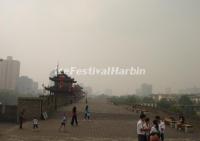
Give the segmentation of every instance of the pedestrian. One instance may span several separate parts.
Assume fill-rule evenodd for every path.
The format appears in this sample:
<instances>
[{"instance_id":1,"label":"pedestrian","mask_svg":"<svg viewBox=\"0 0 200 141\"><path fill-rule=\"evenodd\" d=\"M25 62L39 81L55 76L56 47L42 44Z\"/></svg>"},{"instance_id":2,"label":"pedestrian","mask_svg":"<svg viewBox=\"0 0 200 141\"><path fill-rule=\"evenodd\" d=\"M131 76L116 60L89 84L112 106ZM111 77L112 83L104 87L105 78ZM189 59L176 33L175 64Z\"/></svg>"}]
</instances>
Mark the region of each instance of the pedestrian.
<instances>
[{"instance_id":1,"label":"pedestrian","mask_svg":"<svg viewBox=\"0 0 200 141\"><path fill-rule=\"evenodd\" d=\"M24 109L19 115L19 129L22 129L23 128L24 116Z\"/></svg>"},{"instance_id":2,"label":"pedestrian","mask_svg":"<svg viewBox=\"0 0 200 141\"><path fill-rule=\"evenodd\" d=\"M161 137L161 141L165 141L164 140L165 135L164 137L165 131L165 123L163 119L160 120L159 128L161 135L160 133Z\"/></svg>"},{"instance_id":3,"label":"pedestrian","mask_svg":"<svg viewBox=\"0 0 200 141\"><path fill-rule=\"evenodd\" d=\"M160 136L159 125L157 120L153 120L153 126L151 127L150 134L150 141L160 141Z\"/></svg>"},{"instance_id":4,"label":"pedestrian","mask_svg":"<svg viewBox=\"0 0 200 141\"><path fill-rule=\"evenodd\" d=\"M140 113L140 115L145 115L143 110L141 110Z\"/></svg>"},{"instance_id":5,"label":"pedestrian","mask_svg":"<svg viewBox=\"0 0 200 141\"><path fill-rule=\"evenodd\" d=\"M62 118L61 123L59 130L60 132L62 129L62 127L65 132L65 130L67 118L65 112Z\"/></svg>"},{"instance_id":6,"label":"pedestrian","mask_svg":"<svg viewBox=\"0 0 200 141\"><path fill-rule=\"evenodd\" d=\"M76 126L78 126L77 115L77 109L75 105L72 110L72 117L71 124L73 127L74 123L75 122L76 122Z\"/></svg>"},{"instance_id":7,"label":"pedestrian","mask_svg":"<svg viewBox=\"0 0 200 141\"><path fill-rule=\"evenodd\" d=\"M182 125L186 124L185 123L185 116L184 118L183 114L179 114L179 120L177 124L177 129L181 129Z\"/></svg>"},{"instance_id":8,"label":"pedestrian","mask_svg":"<svg viewBox=\"0 0 200 141\"><path fill-rule=\"evenodd\" d=\"M164 141L165 125L165 124L163 120L163 119L160 118L160 116L156 116L156 119L159 125L159 128L161 141Z\"/></svg>"},{"instance_id":9,"label":"pedestrian","mask_svg":"<svg viewBox=\"0 0 200 141\"><path fill-rule=\"evenodd\" d=\"M143 114L141 114L140 117L139 121L137 123L137 129L138 141L146 141L146 138L144 126L146 116Z\"/></svg>"},{"instance_id":10,"label":"pedestrian","mask_svg":"<svg viewBox=\"0 0 200 141\"><path fill-rule=\"evenodd\" d=\"M86 105L84 114L84 118L85 120L89 120L90 118L90 114L89 107L90 106Z\"/></svg>"},{"instance_id":11,"label":"pedestrian","mask_svg":"<svg viewBox=\"0 0 200 141\"><path fill-rule=\"evenodd\" d=\"M150 119L148 118L145 119L144 127L145 131L146 141L149 141L150 139L149 140L150 136L150 128L151 130Z\"/></svg>"},{"instance_id":12,"label":"pedestrian","mask_svg":"<svg viewBox=\"0 0 200 141\"><path fill-rule=\"evenodd\" d=\"M38 131L39 125L38 127L39 122L38 124L38 120L35 116L33 119L33 130L37 129Z\"/></svg>"}]
</instances>

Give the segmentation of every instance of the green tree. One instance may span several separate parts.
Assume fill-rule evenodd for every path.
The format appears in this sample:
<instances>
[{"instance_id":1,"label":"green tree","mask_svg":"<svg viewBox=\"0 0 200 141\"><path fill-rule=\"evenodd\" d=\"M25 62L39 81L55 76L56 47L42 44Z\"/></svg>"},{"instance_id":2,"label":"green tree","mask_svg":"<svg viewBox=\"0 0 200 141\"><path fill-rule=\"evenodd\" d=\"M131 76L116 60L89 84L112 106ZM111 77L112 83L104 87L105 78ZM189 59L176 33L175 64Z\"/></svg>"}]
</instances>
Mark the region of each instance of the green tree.
<instances>
[{"instance_id":1,"label":"green tree","mask_svg":"<svg viewBox=\"0 0 200 141\"><path fill-rule=\"evenodd\" d=\"M140 102L140 98L136 96L132 95L127 95L125 96L115 96L110 98L111 102L112 102L117 105L119 104L128 105L132 105Z\"/></svg>"},{"instance_id":2,"label":"green tree","mask_svg":"<svg viewBox=\"0 0 200 141\"><path fill-rule=\"evenodd\" d=\"M193 103L190 98L186 95L182 95L184 96L181 96L178 102L180 105L193 105Z\"/></svg>"},{"instance_id":3,"label":"green tree","mask_svg":"<svg viewBox=\"0 0 200 141\"><path fill-rule=\"evenodd\" d=\"M155 102L152 97L144 97L142 100L143 103L154 103Z\"/></svg>"},{"instance_id":4,"label":"green tree","mask_svg":"<svg viewBox=\"0 0 200 141\"><path fill-rule=\"evenodd\" d=\"M165 99L161 99L157 104L158 107L164 109L170 109L172 102L168 101Z\"/></svg>"},{"instance_id":5,"label":"green tree","mask_svg":"<svg viewBox=\"0 0 200 141\"><path fill-rule=\"evenodd\" d=\"M196 115L196 113L193 108L193 103L190 98L186 95L183 95L183 97L182 95L178 101L179 107L180 105L181 112L185 114L186 115Z\"/></svg>"}]
</instances>

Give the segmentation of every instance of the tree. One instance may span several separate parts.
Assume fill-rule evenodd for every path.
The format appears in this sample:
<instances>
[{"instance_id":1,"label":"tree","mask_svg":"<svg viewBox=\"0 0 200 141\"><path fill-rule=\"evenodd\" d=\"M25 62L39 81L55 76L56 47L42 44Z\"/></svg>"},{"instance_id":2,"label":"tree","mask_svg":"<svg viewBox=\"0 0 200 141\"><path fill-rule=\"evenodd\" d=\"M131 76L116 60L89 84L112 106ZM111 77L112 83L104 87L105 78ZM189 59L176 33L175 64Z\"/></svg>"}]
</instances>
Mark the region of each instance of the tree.
<instances>
[{"instance_id":1,"label":"tree","mask_svg":"<svg viewBox=\"0 0 200 141\"><path fill-rule=\"evenodd\" d=\"M170 109L172 103L168 101L165 99L161 99L157 104L158 107L164 109Z\"/></svg>"},{"instance_id":2,"label":"tree","mask_svg":"<svg viewBox=\"0 0 200 141\"><path fill-rule=\"evenodd\" d=\"M186 95L182 95L184 96L181 96L178 102L179 105L182 112L183 113L186 115L196 115L196 113L193 108L193 103L190 98Z\"/></svg>"},{"instance_id":3,"label":"tree","mask_svg":"<svg viewBox=\"0 0 200 141\"><path fill-rule=\"evenodd\" d=\"M152 99L154 98L148 97L144 97L142 100L143 103L153 103L156 102Z\"/></svg>"},{"instance_id":4,"label":"tree","mask_svg":"<svg viewBox=\"0 0 200 141\"><path fill-rule=\"evenodd\" d=\"M128 105L132 105L140 102L140 101L139 97L132 95L127 95L125 96L115 96L110 98L110 99L114 104L119 105L117 104Z\"/></svg>"},{"instance_id":5,"label":"tree","mask_svg":"<svg viewBox=\"0 0 200 141\"><path fill-rule=\"evenodd\" d=\"M178 100L179 105L193 105L193 103L190 98L186 95L184 95L180 97L179 102Z\"/></svg>"}]
</instances>

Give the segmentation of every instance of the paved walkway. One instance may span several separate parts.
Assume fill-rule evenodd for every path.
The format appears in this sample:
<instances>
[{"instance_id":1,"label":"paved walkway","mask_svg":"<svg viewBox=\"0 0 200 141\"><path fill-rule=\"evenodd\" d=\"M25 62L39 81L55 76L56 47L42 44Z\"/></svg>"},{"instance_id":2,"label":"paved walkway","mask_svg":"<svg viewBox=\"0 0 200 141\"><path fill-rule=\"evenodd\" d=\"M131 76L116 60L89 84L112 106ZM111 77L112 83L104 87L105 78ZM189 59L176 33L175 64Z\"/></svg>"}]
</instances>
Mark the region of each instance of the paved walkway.
<instances>
[{"instance_id":1,"label":"paved walkway","mask_svg":"<svg viewBox=\"0 0 200 141\"><path fill-rule=\"evenodd\" d=\"M79 127L71 127L70 123L70 119L68 119L68 123L66 128L66 132L59 132L58 129L60 125L61 115L66 111L68 116L71 116L71 110L74 105L64 107L57 112L54 117L46 121L40 121L40 129L38 132L32 131L32 123L28 121L25 125L23 130L19 130L18 127L13 127L6 130L0 134L0 141L112 141L137 141L136 130L136 123L138 119L138 114L130 112L126 110L123 107L115 106L110 103L105 99L101 98L94 99L89 99L89 104L92 114L92 121L83 121L83 113L85 105L85 101L84 100L76 104L78 111L79 123ZM197 135L189 134L185 134L177 131L173 129L167 129L166 137L167 137L166 141L194 141L194 140L198 141Z\"/></svg>"}]
</instances>

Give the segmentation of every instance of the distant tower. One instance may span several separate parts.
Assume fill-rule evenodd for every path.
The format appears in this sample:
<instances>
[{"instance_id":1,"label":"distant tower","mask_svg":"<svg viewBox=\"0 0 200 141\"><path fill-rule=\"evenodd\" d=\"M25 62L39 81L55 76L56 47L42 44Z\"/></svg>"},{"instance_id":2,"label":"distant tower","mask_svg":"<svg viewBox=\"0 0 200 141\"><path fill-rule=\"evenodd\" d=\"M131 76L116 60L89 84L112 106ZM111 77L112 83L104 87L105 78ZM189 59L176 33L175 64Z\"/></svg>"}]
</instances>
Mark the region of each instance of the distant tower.
<instances>
[{"instance_id":1,"label":"distant tower","mask_svg":"<svg viewBox=\"0 0 200 141\"><path fill-rule=\"evenodd\" d=\"M56 95L63 94L72 94L73 90L73 84L77 82L75 81L74 80L74 79L65 74L64 71L61 71L61 73L56 73L58 74L52 77L49 77L49 79L55 83L52 84L54 84L53 86L45 87L46 90L50 91L50 94Z\"/></svg>"},{"instance_id":2,"label":"distant tower","mask_svg":"<svg viewBox=\"0 0 200 141\"><path fill-rule=\"evenodd\" d=\"M143 96L147 96L152 94L152 85L151 84L143 83L141 86L141 91Z\"/></svg>"},{"instance_id":3,"label":"distant tower","mask_svg":"<svg viewBox=\"0 0 200 141\"><path fill-rule=\"evenodd\" d=\"M10 56L8 56L6 60L0 59L0 89L9 90L15 90L16 86L16 82L19 77L20 71L20 62L16 60L12 60L14 59Z\"/></svg>"},{"instance_id":4,"label":"distant tower","mask_svg":"<svg viewBox=\"0 0 200 141\"><path fill-rule=\"evenodd\" d=\"M152 85L151 84L143 83L140 88L136 89L136 94L139 95L144 96L148 96L152 94Z\"/></svg>"}]
</instances>

